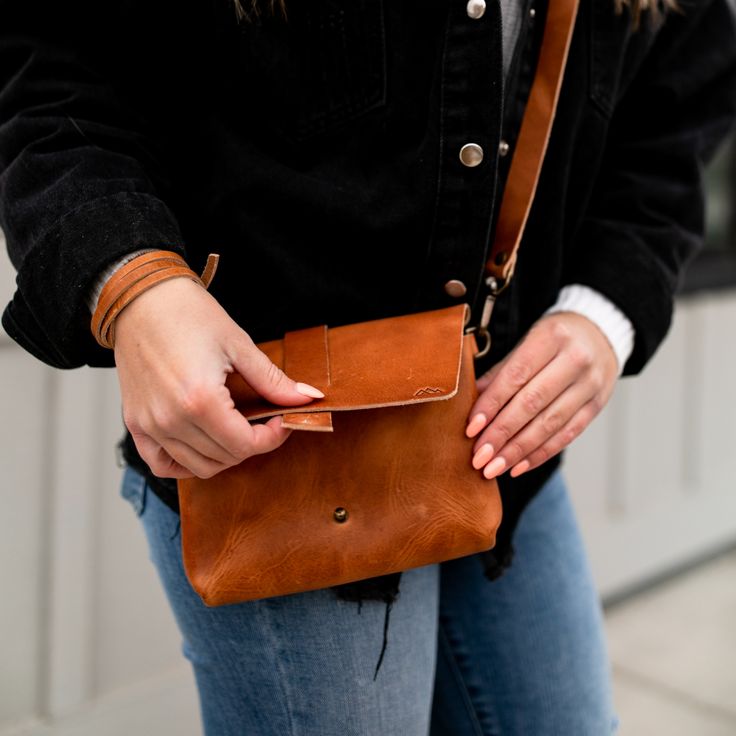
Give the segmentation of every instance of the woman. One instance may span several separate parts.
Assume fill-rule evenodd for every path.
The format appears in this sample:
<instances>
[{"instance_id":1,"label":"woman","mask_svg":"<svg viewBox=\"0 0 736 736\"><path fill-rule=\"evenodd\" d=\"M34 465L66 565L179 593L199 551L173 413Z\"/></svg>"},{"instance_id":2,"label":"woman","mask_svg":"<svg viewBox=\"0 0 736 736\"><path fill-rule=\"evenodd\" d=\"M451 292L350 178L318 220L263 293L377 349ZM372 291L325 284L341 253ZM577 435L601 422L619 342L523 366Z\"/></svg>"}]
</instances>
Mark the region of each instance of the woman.
<instances>
[{"instance_id":1,"label":"woman","mask_svg":"<svg viewBox=\"0 0 736 736\"><path fill-rule=\"evenodd\" d=\"M236 370L264 397L287 406L305 404L315 392L273 368L253 344L301 327L347 323L468 302L477 316L486 295L482 274L541 41L546 5L538 0L386 3L379 0L243 7L225 1L28 4L2 0L0 30L0 198L9 251L18 271L18 290L2 316L6 331L30 352L54 367L117 366L126 424L124 493L140 514L156 564L195 670L206 734L477 734L604 734L615 728L598 602L560 473L559 454L606 404L618 375L639 372L668 331L676 282L702 236L702 167L736 117L736 26L729 0L702 0L660 10L640 0L619 8L601 0L581 0L555 123L512 283L495 305L492 352L478 367L480 394L466 431L476 441L467 463L501 484L505 515L496 546L489 554L426 567L352 586L207 609L189 587L181 565L175 478L211 476L255 453L275 451L288 437L277 422L251 427L233 408L224 381ZM151 248L177 251L197 270L211 249L222 254L222 267L209 293L187 279L167 280L137 297L115 320L115 353L96 345L88 324L101 288L118 268ZM376 656L385 632L384 604L392 606L391 643L376 674Z\"/></svg>"}]
</instances>

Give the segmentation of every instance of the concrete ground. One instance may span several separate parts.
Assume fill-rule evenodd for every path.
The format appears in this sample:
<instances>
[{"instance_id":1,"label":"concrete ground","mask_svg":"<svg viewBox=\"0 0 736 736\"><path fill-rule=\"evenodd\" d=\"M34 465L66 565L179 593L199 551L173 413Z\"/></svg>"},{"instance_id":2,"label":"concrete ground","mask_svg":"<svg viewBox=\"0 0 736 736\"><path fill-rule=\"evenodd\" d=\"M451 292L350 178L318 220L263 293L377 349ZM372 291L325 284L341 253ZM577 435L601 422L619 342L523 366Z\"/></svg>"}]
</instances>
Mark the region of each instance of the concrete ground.
<instances>
[{"instance_id":1,"label":"concrete ground","mask_svg":"<svg viewBox=\"0 0 736 736\"><path fill-rule=\"evenodd\" d=\"M620 736L736 736L736 550L729 552L653 588L607 608L606 619L613 670L617 709L621 722Z\"/></svg>"}]
</instances>

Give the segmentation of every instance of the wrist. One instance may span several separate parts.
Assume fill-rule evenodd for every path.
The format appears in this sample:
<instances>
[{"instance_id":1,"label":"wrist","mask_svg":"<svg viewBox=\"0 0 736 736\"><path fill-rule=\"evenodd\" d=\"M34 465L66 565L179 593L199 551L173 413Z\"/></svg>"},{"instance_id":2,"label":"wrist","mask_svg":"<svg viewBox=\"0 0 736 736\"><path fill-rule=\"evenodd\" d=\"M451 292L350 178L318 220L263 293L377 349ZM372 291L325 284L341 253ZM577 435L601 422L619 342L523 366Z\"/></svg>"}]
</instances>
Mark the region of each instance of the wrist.
<instances>
[{"instance_id":1,"label":"wrist","mask_svg":"<svg viewBox=\"0 0 736 736\"><path fill-rule=\"evenodd\" d=\"M599 292L587 286L579 284L574 284L563 287L555 304L547 310L544 314L552 314L560 312L572 312L586 317L596 325L607 339L616 357L619 377L623 371L624 366L633 349L635 333L632 323L616 305Z\"/></svg>"},{"instance_id":2,"label":"wrist","mask_svg":"<svg viewBox=\"0 0 736 736\"><path fill-rule=\"evenodd\" d=\"M207 289L217 267L218 256L210 255L204 272L201 278L189 268L181 256L170 251L156 250L146 252L134 257L115 271L102 288L91 322L91 330L98 343L104 347L113 348L115 336L115 322L123 310L144 293L160 283L177 278L187 278Z\"/></svg>"}]
</instances>

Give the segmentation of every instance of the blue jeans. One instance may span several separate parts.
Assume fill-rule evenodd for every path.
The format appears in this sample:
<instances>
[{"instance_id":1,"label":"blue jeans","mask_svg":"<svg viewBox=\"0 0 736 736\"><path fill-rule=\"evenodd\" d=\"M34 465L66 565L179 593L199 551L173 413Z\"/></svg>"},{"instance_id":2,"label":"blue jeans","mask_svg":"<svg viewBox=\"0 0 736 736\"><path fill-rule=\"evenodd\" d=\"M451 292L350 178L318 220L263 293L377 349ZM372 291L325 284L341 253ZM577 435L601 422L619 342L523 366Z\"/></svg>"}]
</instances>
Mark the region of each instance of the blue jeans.
<instances>
[{"instance_id":1,"label":"blue jeans","mask_svg":"<svg viewBox=\"0 0 736 736\"><path fill-rule=\"evenodd\" d=\"M178 516L159 500L136 471L127 469L121 494L131 502L146 531L151 559L158 572L183 638L182 650L193 666L206 736L273 736L601 736L615 732L608 663L599 603L562 476L557 471L525 511L515 537L516 559L507 574L495 582L487 581L477 555L407 571L402 576L400 594L391 612L388 647L376 681L373 676L383 639L385 604L370 601L359 604L339 600L329 589L212 608L206 607L189 585L182 566Z\"/></svg>"}]
</instances>

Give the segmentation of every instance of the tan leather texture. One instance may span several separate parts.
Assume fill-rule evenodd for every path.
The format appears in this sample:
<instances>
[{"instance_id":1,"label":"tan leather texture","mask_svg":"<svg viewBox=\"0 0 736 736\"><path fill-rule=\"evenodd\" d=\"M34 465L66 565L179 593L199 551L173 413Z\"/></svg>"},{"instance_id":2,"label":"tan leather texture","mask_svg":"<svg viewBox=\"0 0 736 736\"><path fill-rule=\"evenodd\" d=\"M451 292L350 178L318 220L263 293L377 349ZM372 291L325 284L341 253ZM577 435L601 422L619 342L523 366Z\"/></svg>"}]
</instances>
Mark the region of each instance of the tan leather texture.
<instances>
[{"instance_id":1,"label":"tan leather texture","mask_svg":"<svg viewBox=\"0 0 736 736\"><path fill-rule=\"evenodd\" d=\"M457 390L462 351L463 326L467 310L467 305L457 305L446 309L338 327L328 330L324 327L313 328L287 334L282 340L259 344L259 348L292 379L311 384L326 394L325 399L311 402L303 408L290 407L289 414L320 411L341 411L439 400L451 397ZM239 409L250 419L259 419L282 414L284 409L268 403L250 388L238 374L232 374L226 383Z\"/></svg>"},{"instance_id":2,"label":"tan leather texture","mask_svg":"<svg viewBox=\"0 0 736 736\"><path fill-rule=\"evenodd\" d=\"M207 480L191 479L178 481L185 573L205 604L212 606L321 588L451 559L491 548L501 519L501 504L496 480L488 481L470 465L473 442L464 435L468 414L476 396L473 362L475 342L472 336L463 336L464 305L438 311L330 329L305 330L261 346L280 367L286 364L296 380L309 378L327 397L300 410L271 407L267 410L241 382L236 404L246 415L304 417L307 424L326 414L334 430L296 432L275 452L256 456Z\"/></svg>"}]
</instances>

